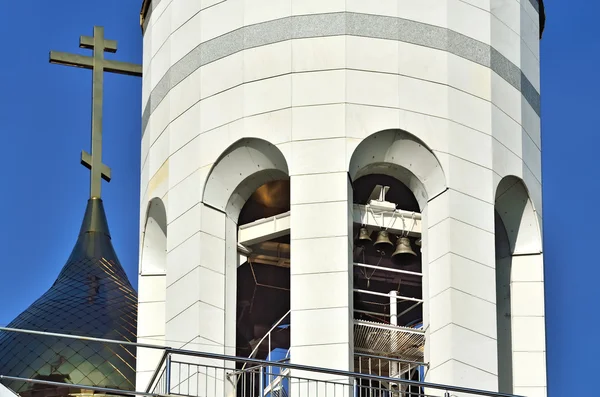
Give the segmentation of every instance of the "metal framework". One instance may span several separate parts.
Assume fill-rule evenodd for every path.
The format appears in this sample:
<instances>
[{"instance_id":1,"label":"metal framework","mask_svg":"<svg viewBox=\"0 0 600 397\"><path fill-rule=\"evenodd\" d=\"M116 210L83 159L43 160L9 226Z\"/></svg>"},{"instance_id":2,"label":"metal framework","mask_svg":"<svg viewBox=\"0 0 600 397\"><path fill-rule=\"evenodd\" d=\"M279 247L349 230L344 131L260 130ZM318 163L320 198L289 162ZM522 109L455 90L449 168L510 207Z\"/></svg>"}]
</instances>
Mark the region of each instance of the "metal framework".
<instances>
[{"instance_id":1,"label":"metal framework","mask_svg":"<svg viewBox=\"0 0 600 397\"><path fill-rule=\"evenodd\" d=\"M427 396L432 395L423 391L430 390L439 392L448 397L453 393L463 393L468 395L494 397L519 397L511 394L487 391L457 386L433 383L339 370L316 367L290 363L278 362L182 349L176 349L165 346L153 345L119 340L85 337L67 334L49 333L4 327L0 327L0 331L9 332L16 332L58 337L120 345L127 345L164 351L154 375L146 392L117 390L106 388L93 388L108 394L152 396L160 396L173 393L170 386L173 367L173 356L189 359L186 365L200 367L204 369L196 368L194 374L200 374L208 378L212 369L216 375L221 369L227 377L236 376L234 363L245 363L252 366L250 372L260 374L261 387L265 390L264 380L265 368L277 367L280 375L282 371L298 371L306 377L285 377L294 383L311 385L306 382L312 382L315 391L326 390L320 396L325 397L329 394L335 395L337 386L348 388L355 396L359 396L363 383L379 385L375 387L368 386L368 391L382 391L382 385L394 385L405 388L409 387L416 388L421 391L411 395L418 396ZM165 380L164 384L167 393L151 392L157 385L161 378ZM352 383L346 383L322 381L323 376L334 379L350 379ZM222 367L209 364L198 364L198 359L206 359L213 363L222 363L227 364ZM48 382L39 380L18 378L17 380L43 384ZM76 387L82 385L74 385L66 383L52 382L54 386ZM220 377L216 376L209 378L216 382L225 381ZM1 380L10 378L0 374ZM260 397L268 396L261 392ZM81 387L93 390L85 385ZM355 393L358 385L359 394Z\"/></svg>"}]
</instances>

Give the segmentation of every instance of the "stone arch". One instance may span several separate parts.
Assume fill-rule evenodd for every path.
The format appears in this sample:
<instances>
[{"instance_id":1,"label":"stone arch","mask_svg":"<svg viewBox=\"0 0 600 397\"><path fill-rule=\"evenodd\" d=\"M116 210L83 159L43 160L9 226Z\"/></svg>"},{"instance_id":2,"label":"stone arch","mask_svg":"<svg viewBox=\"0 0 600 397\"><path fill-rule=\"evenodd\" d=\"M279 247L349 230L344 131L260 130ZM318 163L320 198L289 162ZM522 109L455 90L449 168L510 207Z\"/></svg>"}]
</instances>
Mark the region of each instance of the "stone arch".
<instances>
[{"instance_id":1,"label":"stone arch","mask_svg":"<svg viewBox=\"0 0 600 397\"><path fill-rule=\"evenodd\" d=\"M442 166L432 151L420 140L408 132L398 129L389 129L372 134L363 140L354 151L350 160L349 169L350 177L353 181L364 175L373 174L383 174L396 178L410 189L419 203L421 210L425 208L427 202L446 190L446 180Z\"/></svg>"},{"instance_id":2,"label":"stone arch","mask_svg":"<svg viewBox=\"0 0 600 397\"><path fill-rule=\"evenodd\" d=\"M530 346L527 334L544 335L543 268L542 243L541 232L536 211L526 186L522 179L515 176L505 176L496 187L495 198L495 237L496 279L497 334L498 356L498 388L500 392L513 393L525 384L531 384L531 379L526 379L526 371L519 370L516 358L519 354L538 354L545 358L544 348Z\"/></svg>"},{"instance_id":3,"label":"stone arch","mask_svg":"<svg viewBox=\"0 0 600 397\"><path fill-rule=\"evenodd\" d=\"M142 245L140 267L140 274L145 275L155 275L166 274L167 254L167 219L166 210L163 201L159 198L153 198L148 204L148 208L146 214L146 219L142 241Z\"/></svg>"},{"instance_id":4,"label":"stone arch","mask_svg":"<svg viewBox=\"0 0 600 397\"><path fill-rule=\"evenodd\" d=\"M203 203L227 214L227 216L236 222L243 205L254 191L263 184L278 179L287 179L289 174L288 166L284 156L276 146L264 140L256 138L243 138L231 145L219 158L215 163L208 177L203 194Z\"/></svg>"}]
</instances>

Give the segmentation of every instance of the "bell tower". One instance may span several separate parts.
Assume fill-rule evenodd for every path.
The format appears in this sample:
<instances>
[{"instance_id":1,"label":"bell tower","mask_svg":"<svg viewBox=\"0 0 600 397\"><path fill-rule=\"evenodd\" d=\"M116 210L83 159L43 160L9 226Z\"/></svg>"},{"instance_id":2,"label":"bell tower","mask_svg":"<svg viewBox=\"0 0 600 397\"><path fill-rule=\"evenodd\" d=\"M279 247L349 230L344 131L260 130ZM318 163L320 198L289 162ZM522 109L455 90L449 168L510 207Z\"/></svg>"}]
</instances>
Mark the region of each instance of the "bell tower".
<instances>
[{"instance_id":1,"label":"bell tower","mask_svg":"<svg viewBox=\"0 0 600 397\"><path fill-rule=\"evenodd\" d=\"M141 198L140 334L175 347L272 360L287 358L293 363L532 396L546 396L541 170L539 43L545 18L542 0L394 0L366 1L264 0L186 1L146 0L141 13L144 38ZM138 386L145 387L160 357L138 360Z\"/></svg>"}]
</instances>

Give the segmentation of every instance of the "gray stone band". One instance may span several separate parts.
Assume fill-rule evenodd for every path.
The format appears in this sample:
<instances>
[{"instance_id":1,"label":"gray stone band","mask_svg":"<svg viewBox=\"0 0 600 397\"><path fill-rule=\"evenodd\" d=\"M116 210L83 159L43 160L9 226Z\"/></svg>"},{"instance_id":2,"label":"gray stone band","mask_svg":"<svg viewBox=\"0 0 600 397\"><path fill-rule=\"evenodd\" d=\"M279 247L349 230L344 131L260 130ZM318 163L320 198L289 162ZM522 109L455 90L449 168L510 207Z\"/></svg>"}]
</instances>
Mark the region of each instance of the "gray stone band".
<instances>
[{"instance_id":1,"label":"gray stone band","mask_svg":"<svg viewBox=\"0 0 600 397\"><path fill-rule=\"evenodd\" d=\"M288 17L247 26L225 34L200 44L171 66L152 91L143 111L142 122L142 135L145 130L151 114L166 96L170 90L199 68L205 65L243 50L293 39L325 37L345 35L401 41L445 51L490 68L511 85L519 90L538 115L540 115L540 95L535 88L519 68L491 46L448 29L400 18L348 12L339 12Z\"/></svg>"}]
</instances>

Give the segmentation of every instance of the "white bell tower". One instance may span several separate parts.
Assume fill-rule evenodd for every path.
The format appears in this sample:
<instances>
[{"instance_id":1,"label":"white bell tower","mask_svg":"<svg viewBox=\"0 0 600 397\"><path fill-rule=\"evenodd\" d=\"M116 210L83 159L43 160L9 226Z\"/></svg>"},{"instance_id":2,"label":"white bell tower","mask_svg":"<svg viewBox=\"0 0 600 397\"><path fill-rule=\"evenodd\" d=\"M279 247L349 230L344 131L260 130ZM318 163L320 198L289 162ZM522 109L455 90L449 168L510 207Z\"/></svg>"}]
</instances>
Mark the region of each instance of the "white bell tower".
<instances>
[{"instance_id":1,"label":"white bell tower","mask_svg":"<svg viewBox=\"0 0 600 397\"><path fill-rule=\"evenodd\" d=\"M540 0L146 0L143 11L144 49L139 330L140 341L224 354L269 359L288 357L292 363L366 373L377 364L384 375L531 396L546 396L546 371L542 231L539 41L544 10ZM143 349L138 352L138 387L145 388L161 356Z\"/></svg>"}]
</instances>

